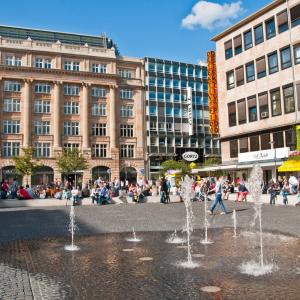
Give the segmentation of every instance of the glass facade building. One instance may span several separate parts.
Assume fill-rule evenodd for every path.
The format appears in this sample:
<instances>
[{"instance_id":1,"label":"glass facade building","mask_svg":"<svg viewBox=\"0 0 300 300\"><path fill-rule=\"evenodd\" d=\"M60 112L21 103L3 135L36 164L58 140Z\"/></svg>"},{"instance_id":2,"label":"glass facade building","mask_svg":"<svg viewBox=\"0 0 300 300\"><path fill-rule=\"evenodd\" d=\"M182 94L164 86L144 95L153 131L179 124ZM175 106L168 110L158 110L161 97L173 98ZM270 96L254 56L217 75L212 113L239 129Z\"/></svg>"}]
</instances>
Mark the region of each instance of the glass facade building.
<instances>
[{"instance_id":1,"label":"glass facade building","mask_svg":"<svg viewBox=\"0 0 300 300\"><path fill-rule=\"evenodd\" d=\"M148 158L149 178L154 180L157 176L160 168L160 164L167 159L182 159L182 154L187 151L193 151L198 153L199 158L195 163L202 163L205 156L215 155L219 155L219 148L218 141L210 134L209 129L208 93L207 72L207 67L204 65L196 65L146 57L145 62L146 108L147 148ZM191 86L192 93L193 135L189 135L188 113L187 90Z\"/></svg>"}]
</instances>

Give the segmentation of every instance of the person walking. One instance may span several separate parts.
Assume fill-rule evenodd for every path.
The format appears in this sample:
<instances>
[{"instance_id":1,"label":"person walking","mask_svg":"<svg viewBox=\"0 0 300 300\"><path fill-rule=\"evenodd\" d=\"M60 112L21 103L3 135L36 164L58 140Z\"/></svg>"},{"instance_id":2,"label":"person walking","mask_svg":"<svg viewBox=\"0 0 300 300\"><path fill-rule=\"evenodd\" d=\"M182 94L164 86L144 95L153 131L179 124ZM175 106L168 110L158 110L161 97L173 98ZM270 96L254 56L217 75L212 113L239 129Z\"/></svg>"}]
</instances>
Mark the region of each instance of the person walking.
<instances>
[{"instance_id":1,"label":"person walking","mask_svg":"<svg viewBox=\"0 0 300 300\"><path fill-rule=\"evenodd\" d=\"M283 186L281 192L282 192L283 200L284 205L287 205L288 204L288 200L287 196L288 196L290 192L290 188L289 183L287 180L284 180Z\"/></svg>"},{"instance_id":2,"label":"person walking","mask_svg":"<svg viewBox=\"0 0 300 300\"><path fill-rule=\"evenodd\" d=\"M222 215L227 213L226 209L222 200L222 186L223 176L220 176L215 186L210 192L214 191L215 193L215 199L211 206L210 210L208 212L209 214L213 214L214 211L218 203L219 204L220 204L222 212L221 213Z\"/></svg>"}]
</instances>

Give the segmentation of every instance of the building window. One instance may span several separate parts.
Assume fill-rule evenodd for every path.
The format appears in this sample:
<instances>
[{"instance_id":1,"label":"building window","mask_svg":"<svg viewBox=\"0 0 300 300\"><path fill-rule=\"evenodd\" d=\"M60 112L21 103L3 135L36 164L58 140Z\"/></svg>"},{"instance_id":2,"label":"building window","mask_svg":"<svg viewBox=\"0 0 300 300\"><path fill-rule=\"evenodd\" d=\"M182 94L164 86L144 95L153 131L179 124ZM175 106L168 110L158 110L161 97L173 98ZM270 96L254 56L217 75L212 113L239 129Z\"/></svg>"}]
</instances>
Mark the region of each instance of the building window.
<instances>
[{"instance_id":1,"label":"building window","mask_svg":"<svg viewBox=\"0 0 300 300\"><path fill-rule=\"evenodd\" d=\"M266 150L271 149L270 136L270 135L268 132L267 134L263 134L260 136L261 146L261 150Z\"/></svg>"},{"instance_id":2,"label":"building window","mask_svg":"<svg viewBox=\"0 0 300 300\"><path fill-rule=\"evenodd\" d=\"M34 121L34 134L37 135L49 135L50 133L50 122L48 121Z\"/></svg>"},{"instance_id":3,"label":"building window","mask_svg":"<svg viewBox=\"0 0 300 300\"><path fill-rule=\"evenodd\" d=\"M134 145L131 145L121 144L121 158L133 158L134 156Z\"/></svg>"},{"instance_id":4,"label":"building window","mask_svg":"<svg viewBox=\"0 0 300 300\"><path fill-rule=\"evenodd\" d=\"M234 49L235 55L237 55L241 53L242 51L242 36L240 35L238 36L233 39L234 45Z\"/></svg>"},{"instance_id":5,"label":"building window","mask_svg":"<svg viewBox=\"0 0 300 300\"><path fill-rule=\"evenodd\" d=\"M105 144L94 144L92 147L92 157L100 157L104 158L107 157L107 145Z\"/></svg>"},{"instance_id":6,"label":"building window","mask_svg":"<svg viewBox=\"0 0 300 300\"><path fill-rule=\"evenodd\" d=\"M232 102L228 104L228 115L229 125L230 127L235 126L236 126L237 122L236 107L236 103L234 102Z\"/></svg>"},{"instance_id":7,"label":"building window","mask_svg":"<svg viewBox=\"0 0 300 300\"><path fill-rule=\"evenodd\" d=\"M40 68L51 69L52 68L52 64L51 59L47 58L35 58L35 66L36 68Z\"/></svg>"},{"instance_id":8,"label":"building window","mask_svg":"<svg viewBox=\"0 0 300 300\"><path fill-rule=\"evenodd\" d=\"M294 56L295 64L299 64L300 62L300 44L296 45L294 47Z\"/></svg>"},{"instance_id":9,"label":"building window","mask_svg":"<svg viewBox=\"0 0 300 300\"><path fill-rule=\"evenodd\" d=\"M163 64L161 64L157 63L157 72L163 73L164 69Z\"/></svg>"},{"instance_id":10,"label":"building window","mask_svg":"<svg viewBox=\"0 0 300 300\"><path fill-rule=\"evenodd\" d=\"M176 107L174 109L174 117L179 117L180 119L181 115L181 109Z\"/></svg>"},{"instance_id":11,"label":"building window","mask_svg":"<svg viewBox=\"0 0 300 300\"><path fill-rule=\"evenodd\" d=\"M246 103L245 99L244 99L237 101L238 116L239 124L239 125L244 124L247 122L246 113Z\"/></svg>"},{"instance_id":12,"label":"building window","mask_svg":"<svg viewBox=\"0 0 300 300\"><path fill-rule=\"evenodd\" d=\"M269 20L265 22L266 30L266 38L269 39L275 36L276 35L276 31L274 18L273 18L269 19Z\"/></svg>"},{"instance_id":13,"label":"building window","mask_svg":"<svg viewBox=\"0 0 300 300\"><path fill-rule=\"evenodd\" d=\"M250 62L252 63L248 63L246 66L246 70L247 82L250 82L255 80L255 73L254 62Z\"/></svg>"},{"instance_id":14,"label":"building window","mask_svg":"<svg viewBox=\"0 0 300 300\"><path fill-rule=\"evenodd\" d=\"M133 93L132 89L121 89L120 92L120 98L123 99L132 99L133 97Z\"/></svg>"},{"instance_id":15,"label":"building window","mask_svg":"<svg viewBox=\"0 0 300 300\"><path fill-rule=\"evenodd\" d=\"M171 94L167 92L165 94L165 100L168 102L172 101L171 100Z\"/></svg>"},{"instance_id":16,"label":"building window","mask_svg":"<svg viewBox=\"0 0 300 300\"><path fill-rule=\"evenodd\" d=\"M80 71L80 63L75 61L65 61L64 64L64 70L76 71Z\"/></svg>"},{"instance_id":17,"label":"building window","mask_svg":"<svg viewBox=\"0 0 300 300\"><path fill-rule=\"evenodd\" d=\"M69 136L78 136L79 134L79 122L77 122L65 121L64 124L64 135Z\"/></svg>"},{"instance_id":18,"label":"building window","mask_svg":"<svg viewBox=\"0 0 300 300\"><path fill-rule=\"evenodd\" d=\"M121 124L120 127L120 136L123 137L133 137L133 125L127 125Z\"/></svg>"},{"instance_id":19,"label":"building window","mask_svg":"<svg viewBox=\"0 0 300 300\"><path fill-rule=\"evenodd\" d=\"M5 65L16 66L21 66L22 64L22 59L20 57L12 56L9 55L5 57Z\"/></svg>"},{"instance_id":20,"label":"building window","mask_svg":"<svg viewBox=\"0 0 300 300\"><path fill-rule=\"evenodd\" d=\"M39 93L50 94L51 90L51 86L48 84L41 83L37 83L36 85L35 83L35 93Z\"/></svg>"},{"instance_id":21,"label":"building window","mask_svg":"<svg viewBox=\"0 0 300 300\"><path fill-rule=\"evenodd\" d=\"M256 97L252 97L254 98L249 98L248 101L248 112L249 122L252 122L257 121L257 108Z\"/></svg>"},{"instance_id":22,"label":"building window","mask_svg":"<svg viewBox=\"0 0 300 300\"><path fill-rule=\"evenodd\" d=\"M156 93L152 91L149 91L149 99L152 100L156 100Z\"/></svg>"},{"instance_id":23,"label":"building window","mask_svg":"<svg viewBox=\"0 0 300 300\"><path fill-rule=\"evenodd\" d=\"M4 99L4 103L3 110L5 112L20 112L20 99L15 99L12 98L8 99Z\"/></svg>"},{"instance_id":24,"label":"building window","mask_svg":"<svg viewBox=\"0 0 300 300\"><path fill-rule=\"evenodd\" d=\"M166 130L169 131L173 131L173 123L169 122L167 122L166 125Z\"/></svg>"},{"instance_id":25,"label":"building window","mask_svg":"<svg viewBox=\"0 0 300 300\"><path fill-rule=\"evenodd\" d=\"M244 44L245 50L246 50L253 47L252 32L252 30L250 30L244 33Z\"/></svg>"},{"instance_id":26,"label":"building window","mask_svg":"<svg viewBox=\"0 0 300 300\"><path fill-rule=\"evenodd\" d=\"M255 41L255 45L257 45L263 42L264 42L263 27L263 25L262 24L258 25L258 26L254 28Z\"/></svg>"},{"instance_id":27,"label":"building window","mask_svg":"<svg viewBox=\"0 0 300 300\"><path fill-rule=\"evenodd\" d=\"M298 111L300 111L300 84L297 84L296 87L297 100L298 104Z\"/></svg>"},{"instance_id":28,"label":"building window","mask_svg":"<svg viewBox=\"0 0 300 300\"><path fill-rule=\"evenodd\" d=\"M164 85L164 79L159 77L157 79L157 86L159 87L163 87Z\"/></svg>"},{"instance_id":29,"label":"building window","mask_svg":"<svg viewBox=\"0 0 300 300\"><path fill-rule=\"evenodd\" d=\"M107 73L107 65L105 64L101 64L93 63L92 66L92 72L97 73Z\"/></svg>"},{"instance_id":30,"label":"building window","mask_svg":"<svg viewBox=\"0 0 300 300\"><path fill-rule=\"evenodd\" d=\"M50 101L36 100L34 102L34 112L37 113L50 113Z\"/></svg>"},{"instance_id":31,"label":"building window","mask_svg":"<svg viewBox=\"0 0 300 300\"><path fill-rule=\"evenodd\" d=\"M294 129L290 129L285 131L285 135L286 147L290 147L291 152L292 151L295 150L296 146L296 133Z\"/></svg>"},{"instance_id":32,"label":"building window","mask_svg":"<svg viewBox=\"0 0 300 300\"><path fill-rule=\"evenodd\" d=\"M158 91L157 96L158 101L164 101L164 93L163 92L159 92Z\"/></svg>"},{"instance_id":33,"label":"building window","mask_svg":"<svg viewBox=\"0 0 300 300\"><path fill-rule=\"evenodd\" d=\"M240 153L243 153L248 152L248 139L247 137L245 138L241 138L239 141L240 149Z\"/></svg>"},{"instance_id":34,"label":"building window","mask_svg":"<svg viewBox=\"0 0 300 300\"><path fill-rule=\"evenodd\" d=\"M2 156L5 157L14 157L19 156L20 148L20 143L18 142L3 142L3 149Z\"/></svg>"},{"instance_id":35,"label":"building window","mask_svg":"<svg viewBox=\"0 0 300 300\"><path fill-rule=\"evenodd\" d=\"M300 4L299 4L295 6L290 9L290 14L292 27L294 27L300 24Z\"/></svg>"},{"instance_id":36,"label":"building window","mask_svg":"<svg viewBox=\"0 0 300 300\"><path fill-rule=\"evenodd\" d=\"M238 157L238 140L231 140L230 143L230 158L234 158Z\"/></svg>"},{"instance_id":37,"label":"building window","mask_svg":"<svg viewBox=\"0 0 300 300\"><path fill-rule=\"evenodd\" d=\"M273 91L270 93L271 97L271 98L272 116L276 116L281 115L281 103L280 94L280 90L275 90L277 91Z\"/></svg>"},{"instance_id":38,"label":"building window","mask_svg":"<svg viewBox=\"0 0 300 300\"><path fill-rule=\"evenodd\" d=\"M92 135L95 136L106 136L106 124L104 123L96 123L92 125Z\"/></svg>"},{"instance_id":39,"label":"building window","mask_svg":"<svg viewBox=\"0 0 300 300\"><path fill-rule=\"evenodd\" d=\"M150 137L150 145L153 146L157 146L157 138L155 137Z\"/></svg>"},{"instance_id":40,"label":"building window","mask_svg":"<svg viewBox=\"0 0 300 300\"><path fill-rule=\"evenodd\" d=\"M34 145L34 149L35 157L50 157L50 143L35 143Z\"/></svg>"},{"instance_id":41,"label":"building window","mask_svg":"<svg viewBox=\"0 0 300 300\"><path fill-rule=\"evenodd\" d=\"M129 79L132 78L132 70L126 69L120 69L119 68L118 73L120 77Z\"/></svg>"},{"instance_id":42,"label":"building window","mask_svg":"<svg viewBox=\"0 0 300 300\"><path fill-rule=\"evenodd\" d=\"M244 67L242 66L240 67L235 70L236 76L236 85L239 86L243 85L244 83Z\"/></svg>"},{"instance_id":43,"label":"building window","mask_svg":"<svg viewBox=\"0 0 300 300\"><path fill-rule=\"evenodd\" d=\"M186 89L187 87L187 82L185 80L181 80L181 89Z\"/></svg>"},{"instance_id":44,"label":"building window","mask_svg":"<svg viewBox=\"0 0 300 300\"><path fill-rule=\"evenodd\" d=\"M180 74L186 76L186 67L181 65L180 68Z\"/></svg>"},{"instance_id":45,"label":"building window","mask_svg":"<svg viewBox=\"0 0 300 300\"><path fill-rule=\"evenodd\" d=\"M227 81L227 89L230 90L228 89L233 89L235 87L234 76L234 71L230 71L226 73Z\"/></svg>"},{"instance_id":46,"label":"building window","mask_svg":"<svg viewBox=\"0 0 300 300\"><path fill-rule=\"evenodd\" d=\"M121 117L133 117L133 106L123 105L121 105L121 109L120 113ZM151 112L150 113L151 115Z\"/></svg>"},{"instance_id":47,"label":"building window","mask_svg":"<svg viewBox=\"0 0 300 300\"><path fill-rule=\"evenodd\" d=\"M64 114L69 115L78 115L79 113L79 103L77 102L65 102L64 105Z\"/></svg>"},{"instance_id":48,"label":"building window","mask_svg":"<svg viewBox=\"0 0 300 300\"><path fill-rule=\"evenodd\" d=\"M165 123L158 123L158 130L161 131L165 131Z\"/></svg>"},{"instance_id":49,"label":"building window","mask_svg":"<svg viewBox=\"0 0 300 300\"><path fill-rule=\"evenodd\" d=\"M157 130L157 123L155 122L150 122L150 130Z\"/></svg>"},{"instance_id":50,"label":"building window","mask_svg":"<svg viewBox=\"0 0 300 300\"><path fill-rule=\"evenodd\" d=\"M260 115L260 119L264 119L269 117L269 111L268 98L268 94L266 93L262 94L261 93L258 97L259 107Z\"/></svg>"},{"instance_id":51,"label":"building window","mask_svg":"<svg viewBox=\"0 0 300 300\"><path fill-rule=\"evenodd\" d=\"M166 144L166 138L164 137L159 137L159 146L165 146Z\"/></svg>"},{"instance_id":52,"label":"building window","mask_svg":"<svg viewBox=\"0 0 300 300\"><path fill-rule=\"evenodd\" d=\"M268 60L269 70L269 74L272 74L278 71L278 57L277 52L273 52L275 53L268 54Z\"/></svg>"},{"instance_id":53,"label":"building window","mask_svg":"<svg viewBox=\"0 0 300 300\"><path fill-rule=\"evenodd\" d=\"M256 60L256 66L257 74L257 78L262 78L266 76L266 62L265 57L263 57L261 58Z\"/></svg>"},{"instance_id":54,"label":"building window","mask_svg":"<svg viewBox=\"0 0 300 300\"><path fill-rule=\"evenodd\" d=\"M11 81L4 81L4 91L9 92L20 92L21 90L21 84L19 82Z\"/></svg>"},{"instance_id":55,"label":"building window","mask_svg":"<svg viewBox=\"0 0 300 300\"><path fill-rule=\"evenodd\" d=\"M285 69L291 67L292 63L291 55L291 51L290 47L287 47L285 48L281 50L280 49L281 63L281 69Z\"/></svg>"},{"instance_id":56,"label":"building window","mask_svg":"<svg viewBox=\"0 0 300 300\"><path fill-rule=\"evenodd\" d=\"M64 95L71 96L79 96L79 94L80 88L78 86L72 85L64 85Z\"/></svg>"},{"instance_id":57,"label":"building window","mask_svg":"<svg viewBox=\"0 0 300 300\"><path fill-rule=\"evenodd\" d=\"M64 145L63 146L65 151L70 152L75 150L75 151L77 150L78 152L79 148L79 144L77 143L64 143Z\"/></svg>"},{"instance_id":58,"label":"building window","mask_svg":"<svg viewBox=\"0 0 300 300\"><path fill-rule=\"evenodd\" d=\"M277 13L277 18L278 32L281 33L289 29L288 20L287 10L285 10L283 11L278 14Z\"/></svg>"},{"instance_id":59,"label":"building window","mask_svg":"<svg viewBox=\"0 0 300 300\"><path fill-rule=\"evenodd\" d=\"M169 73L173 72L171 70L171 65L167 65L166 63L165 68L165 73L171 74Z\"/></svg>"},{"instance_id":60,"label":"building window","mask_svg":"<svg viewBox=\"0 0 300 300\"><path fill-rule=\"evenodd\" d=\"M165 78L165 87L167 87L171 88L172 86L172 80L169 78Z\"/></svg>"},{"instance_id":61,"label":"building window","mask_svg":"<svg viewBox=\"0 0 300 300\"><path fill-rule=\"evenodd\" d=\"M18 120L4 120L3 123L3 130L4 134L16 134L20 133L20 121Z\"/></svg>"},{"instance_id":62,"label":"building window","mask_svg":"<svg viewBox=\"0 0 300 300\"><path fill-rule=\"evenodd\" d=\"M182 138L180 137L175 137L175 146L177 146L181 147L182 145Z\"/></svg>"},{"instance_id":63,"label":"building window","mask_svg":"<svg viewBox=\"0 0 300 300\"><path fill-rule=\"evenodd\" d=\"M149 112L151 116L156 116L157 114L157 107L155 106L150 106L149 108Z\"/></svg>"},{"instance_id":64,"label":"building window","mask_svg":"<svg viewBox=\"0 0 300 300\"><path fill-rule=\"evenodd\" d=\"M173 108L169 106L166 106L165 111L166 109L166 116L171 117L173 116Z\"/></svg>"},{"instance_id":65,"label":"building window","mask_svg":"<svg viewBox=\"0 0 300 300\"><path fill-rule=\"evenodd\" d=\"M92 87L91 91L91 95L94 97L98 97L105 98L107 93L107 90L104 88L96 87Z\"/></svg>"},{"instance_id":66,"label":"building window","mask_svg":"<svg viewBox=\"0 0 300 300\"><path fill-rule=\"evenodd\" d=\"M92 114L92 116L106 116L107 113L106 108L106 104L104 103L99 103L101 104L95 103L93 104L92 105L92 110L91 108Z\"/></svg>"},{"instance_id":67,"label":"building window","mask_svg":"<svg viewBox=\"0 0 300 300\"><path fill-rule=\"evenodd\" d=\"M284 147L284 143L283 132L281 131L279 132L274 132L273 134L274 148L279 148Z\"/></svg>"},{"instance_id":68,"label":"building window","mask_svg":"<svg viewBox=\"0 0 300 300\"><path fill-rule=\"evenodd\" d=\"M294 91L294 87L292 86L287 87L283 88L283 92L284 106L284 110L286 114L289 113L295 112L295 106Z\"/></svg>"},{"instance_id":69,"label":"building window","mask_svg":"<svg viewBox=\"0 0 300 300\"><path fill-rule=\"evenodd\" d=\"M155 72L156 70L156 68L155 63L150 63L149 61L148 66L148 70L152 72Z\"/></svg>"},{"instance_id":70,"label":"building window","mask_svg":"<svg viewBox=\"0 0 300 300\"><path fill-rule=\"evenodd\" d=\"M251 136L250 139L250 151L258 151L260 150L259 145L259 136Z\"/></svg>"},{"instance_id":71,"label":"building window","mask_svg":"<svg viewBox=\"0 0 300 300\"><path fill-rule=\"evenodd\" d=\"M173 74L178 74L179 70L179 66L177 65L173 65Z\"/></svg>"},{"instance_id":72,"label":"building window","mask_svg":"<svg viewBox=\"0 0 300 300\"><path fill-rule=\"evenodd\" d=\"M177 88L178 90L179 86L179 80L175 79L173 79L173 88Z\"/></svg>"}]
</instances>

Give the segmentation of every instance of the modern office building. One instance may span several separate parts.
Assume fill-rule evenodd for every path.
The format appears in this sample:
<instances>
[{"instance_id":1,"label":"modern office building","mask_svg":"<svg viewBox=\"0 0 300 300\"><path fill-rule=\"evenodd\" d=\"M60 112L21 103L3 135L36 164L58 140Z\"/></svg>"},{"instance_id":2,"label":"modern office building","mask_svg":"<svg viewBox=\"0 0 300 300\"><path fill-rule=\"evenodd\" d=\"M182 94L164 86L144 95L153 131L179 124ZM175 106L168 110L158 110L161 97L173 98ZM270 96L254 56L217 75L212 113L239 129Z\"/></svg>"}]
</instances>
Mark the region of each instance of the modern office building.
<instances>
[{"instance_id":1,"label":"modern office building","mask_svg":"<svg viewBox=\"0 0 300 300\"><path fill-rule=\"evenodd\" d=\"M14 172L12 157L20 154L22 147L34 147L36 159L44 166L32 179L32 184L47 183L62 178L55 161L64 149L79 148L88 160L89 169L81 171L83 181L100 176L107 178L143 175L145 158L144 145L144 60L119 56L112 41L105 36L93 36L29 29L0 26L0 113L1 151L0 162L3 178L9 178Z\"/></svg>"},{"instance_id":2,"label":"modern office building","mask_svg":"<svg viewBox=\"0 0 300 300\"><path fill-rule=\"evenodd\" d=\"M173 61L146 57L145 62L146 106L147 151L147 162L149 178L153 179L157 178L161 163L168 159L182 159L182 153L189 151L193 151L198 153L199 157L196 163L203 162L205 156L219 155L218 140L214 140L209 130L207 67L204 65L196 65ZM187 91L189 87L192 89L192 114L191 129L189 124Z\"/></svg>"},{"instance_id":3,"label":"modern office building","mask_svg":"<svg viewBox=\"0 0 300 300\"><path fill-rule=\"evenodd\" d=\"M216 52L219 107L219 120L222 160L221 169L226 170L235 177L246 177L253 164L259 162L263 168L265 181L275 177L275 170L288 157L289 151L294 150L296 145L295 125L300 124L300 0L275 0L265 7L232 26L213 38L216 43Z\"/></svg>"}]
</instances>

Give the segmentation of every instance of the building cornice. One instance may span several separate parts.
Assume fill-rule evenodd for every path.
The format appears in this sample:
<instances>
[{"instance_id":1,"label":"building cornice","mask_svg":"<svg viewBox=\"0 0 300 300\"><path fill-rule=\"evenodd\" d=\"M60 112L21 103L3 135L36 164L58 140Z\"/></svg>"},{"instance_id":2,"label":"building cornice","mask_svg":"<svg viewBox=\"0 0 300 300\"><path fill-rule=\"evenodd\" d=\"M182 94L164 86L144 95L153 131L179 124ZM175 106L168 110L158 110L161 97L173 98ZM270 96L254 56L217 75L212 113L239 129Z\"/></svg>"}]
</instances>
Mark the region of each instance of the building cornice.
<instances>
[{"instance_id":1,"label":"building cornice","mask_svg":"<svg viewBox=\"0 0 300 300\"><path fill-rule=\"evenodd\" d=\"M273 1L266 6L259 10L255 12L249 16L243 19L234 25L230 27L221 33L215 36L211 39L212 41L216 42L247 24L258 18L263 15L280 5L286 2L286 0L277 0Z\"/></svg>"}]
</instances>

